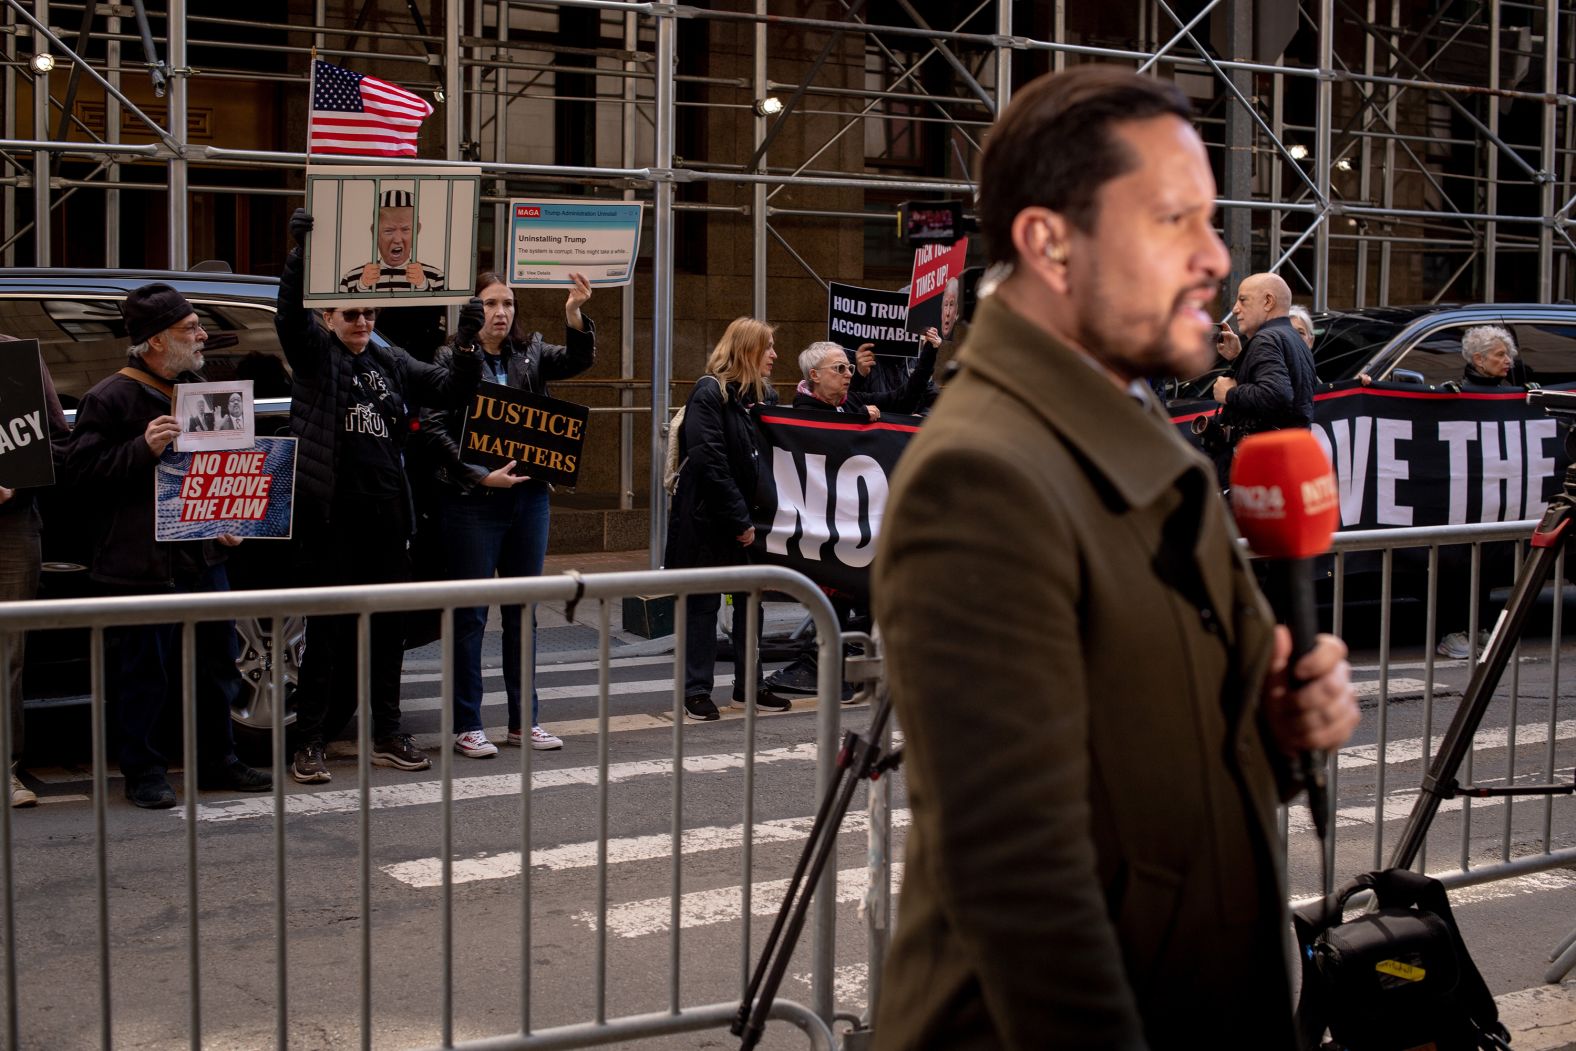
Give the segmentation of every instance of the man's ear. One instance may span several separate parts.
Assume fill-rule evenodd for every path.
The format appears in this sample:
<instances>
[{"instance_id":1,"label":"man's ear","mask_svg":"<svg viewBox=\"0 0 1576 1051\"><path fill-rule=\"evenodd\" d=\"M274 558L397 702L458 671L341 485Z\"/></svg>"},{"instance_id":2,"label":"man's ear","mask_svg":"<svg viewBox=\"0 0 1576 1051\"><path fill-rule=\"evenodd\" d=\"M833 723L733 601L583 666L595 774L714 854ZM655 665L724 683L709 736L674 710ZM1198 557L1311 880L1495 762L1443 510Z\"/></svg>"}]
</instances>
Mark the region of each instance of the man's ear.
<instances>
[{"instance_id":1,"label":"man's ear","mask_svg":"<svg viewBox=\"0 0 1576 1051\"><path fill-rule=\"evenodd\" d=\"M1069 291L1068 271L1072 226L1062 214L1047 208L1032 206L1019 211L1011 227L1013 244L1017 255L1016 267L1034 273L1054 291L1064 294Z\"/></svg>"}]
</instances>

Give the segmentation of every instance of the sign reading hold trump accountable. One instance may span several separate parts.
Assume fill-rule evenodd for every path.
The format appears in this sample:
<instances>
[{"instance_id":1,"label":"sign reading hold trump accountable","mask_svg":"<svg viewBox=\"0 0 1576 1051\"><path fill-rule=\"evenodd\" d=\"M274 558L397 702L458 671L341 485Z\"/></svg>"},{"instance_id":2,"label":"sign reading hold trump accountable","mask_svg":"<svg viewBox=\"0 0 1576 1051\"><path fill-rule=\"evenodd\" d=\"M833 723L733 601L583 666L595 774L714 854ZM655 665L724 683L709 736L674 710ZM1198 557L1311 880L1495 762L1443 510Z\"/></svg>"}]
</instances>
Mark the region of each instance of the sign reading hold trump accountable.
<instances>
[{"instance_id":1,"label":"sign reading hold trump accountable","mask_svg":"<svg viewBox=\"0 0 1576 1051\"><path fill-rule=\"evenodd\" d=\"M827 339L853 351L865 343L874 343L873 353L908 358L917 354L914 335L905 329L908 299L906 292L880 290L833 282L829 285Z\"/></svg>"},{"instance_id":2,"label":"sign reading hold trump accountable","mask_svg":"<svg viewBox=\"0 0 1576 1051\"><path fill-rule=\"evenodd\" d=\"M9 488L53 485L54 475L38 340L9 340L0 343L0 485Z\"/></svg>"},{"instance_id":3,"label":"sign reading hold trump accountable","mask_svg":"<svg viewBox=\"0 0 1576 1051\"><path fill-rule=\"evenodd\" d=\"M514 473L556 485L575 486L581 460L589 408L503 385L481 382L469 408L461 441L461 460L493 470L515 461Z\"/></svg>"},{"instance_id":4,"label":"sign reading hold trump accountable","mask_svg":"<svg viewBox=\"0 0 1576 1051\"><path fill-rule=\"evenodd\" d=\"M209 540L224 534L253 539L289 539L292 526L296 439L287 437L259 437L253 449L178 453L172 446L163 453L155 474L156 541Z\"/></svg>"},{"instance_id":5,"label":"sign reading hold trump accountable","mask_svg":"<svg viewBox=\"0 0 1576 1051\"><path fill-rule=\"evenodd\" d=\"M621 286L630 283L638 256L643 207L640 202L585 200L511 200L510 205L510 246L508 279L511 287L548 287L573 285L569 274L581 273L592 286Z\"/></svg>"}]
</instances>

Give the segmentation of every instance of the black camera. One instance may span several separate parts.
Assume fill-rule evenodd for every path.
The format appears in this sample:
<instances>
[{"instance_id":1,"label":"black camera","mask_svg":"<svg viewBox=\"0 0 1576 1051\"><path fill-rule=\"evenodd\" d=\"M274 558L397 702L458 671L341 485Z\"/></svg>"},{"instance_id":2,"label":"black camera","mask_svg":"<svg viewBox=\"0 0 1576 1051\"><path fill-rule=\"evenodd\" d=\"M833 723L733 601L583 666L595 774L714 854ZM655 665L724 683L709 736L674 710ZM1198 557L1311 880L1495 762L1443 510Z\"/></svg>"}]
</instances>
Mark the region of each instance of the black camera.
<instances>
[{"instance_id":1,"label":"black camera","mask_svg":"<svg viewBox=\"0 0 1576 1051\"><path fill-rule=\"evenodd\" d=\"M1205 452L1211 455L1216 455L1230 448L1233 443L1233 428L1220 422L1219 413L1195 416L1191 424L1191 431L1198 439Z\"/></svg>"}]
</instances>

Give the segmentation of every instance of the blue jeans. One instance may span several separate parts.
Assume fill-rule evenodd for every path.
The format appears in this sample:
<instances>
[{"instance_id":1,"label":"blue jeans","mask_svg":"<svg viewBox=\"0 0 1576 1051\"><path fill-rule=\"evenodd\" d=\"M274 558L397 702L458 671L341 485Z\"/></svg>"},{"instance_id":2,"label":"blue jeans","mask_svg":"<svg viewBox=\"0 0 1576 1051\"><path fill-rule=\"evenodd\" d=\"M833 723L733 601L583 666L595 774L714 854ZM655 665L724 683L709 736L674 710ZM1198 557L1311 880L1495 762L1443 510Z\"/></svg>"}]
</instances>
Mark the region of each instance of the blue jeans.
<instances>
[{"instance_id":1,"label":"blue jeans","mask_svg":"<svg viewBox=\"0 0 1576 1051\"><path fill-rule=\"evenodd\" d=\"M540 575L544 566L550 516L547 484L532 480L507 490L478 487L467 494L447 494L441 508L441 524L450 575L455 579L482 579ZM482 696L481 648L488 607L457 608L454 612L454 733L482 730L481 710ZM505 606L501 608L503 635L503 672L510 730L521 730L521 606ZM539 697L533 688L531 726L538 725ZM536 630L533 616L532 635L534 652Z\"/></svg>"}]
</instances>

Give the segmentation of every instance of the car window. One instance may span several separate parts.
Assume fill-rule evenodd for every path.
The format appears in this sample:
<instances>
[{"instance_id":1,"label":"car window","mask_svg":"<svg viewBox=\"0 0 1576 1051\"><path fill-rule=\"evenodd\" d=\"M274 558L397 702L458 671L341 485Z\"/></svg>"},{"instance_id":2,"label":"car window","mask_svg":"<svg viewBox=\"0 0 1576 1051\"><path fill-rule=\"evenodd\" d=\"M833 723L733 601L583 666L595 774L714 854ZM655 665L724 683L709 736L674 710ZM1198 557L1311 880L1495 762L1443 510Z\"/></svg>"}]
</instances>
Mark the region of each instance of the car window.
<instances>
[{"instance_id":1,"label":"car window","mask_svg":"<svg viewBox=\"0 0 1576 1051\"><path fill-rule=\"evenodd\" d=\"M21 339L38 339L52 379L64 405L71 408L91 386L125 365L128 342L120 310L121 296L57 297L22 295L0 297L0 332ZM258 397L289 396L289 380L274 329L272 311L258 304L205 302L188 295L211 340L204 371L210 381L252 377Z\"/></svg>"},{"instance_id":2,"label":"car window","mask_svg":"<svg viewBox=\"0 0 1576 1051\"><path fill-rule=\"evenodd\" d=\"M1354 379L1366 364L1394 338L1399 326L1392 320L1379 320L1353 315L1334 315L1315 319L1316 342L1313 349L1317 377L1322 383Z\"/></svg>"},{"instance_id":3,"label":"car window","mask_svg":"<svg viewBox=\"0 0 1576 1051\"><path fill-rule=\"evenodd\" d=\"M1508 325L1517 343L1518 358L1512 377L1522 382L1531 381L1545 385L1576 383L1576 325L1554 322L1522 322Z\"/></svg>"},{"instance_id":4,"label":"car window","mask_svg":"<svg viewBox=\"0 0 1576 1051\"><path fill-rule=\"evenodd\" d=\"M1381 379L1394 379L1394 369L1403 369L1420 373L1429 386L1438 386L1449 381L1460 382L1463 378L1465 363L1461 353L1461 337L1470 325L1460 325L1435 329L1428 332L1391 365Z\"/></svg>"}]
</instances>

